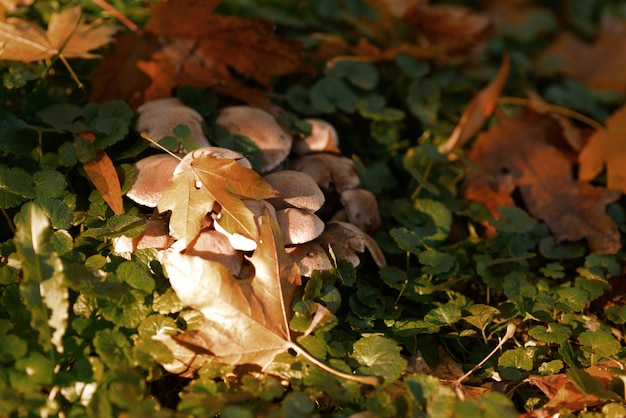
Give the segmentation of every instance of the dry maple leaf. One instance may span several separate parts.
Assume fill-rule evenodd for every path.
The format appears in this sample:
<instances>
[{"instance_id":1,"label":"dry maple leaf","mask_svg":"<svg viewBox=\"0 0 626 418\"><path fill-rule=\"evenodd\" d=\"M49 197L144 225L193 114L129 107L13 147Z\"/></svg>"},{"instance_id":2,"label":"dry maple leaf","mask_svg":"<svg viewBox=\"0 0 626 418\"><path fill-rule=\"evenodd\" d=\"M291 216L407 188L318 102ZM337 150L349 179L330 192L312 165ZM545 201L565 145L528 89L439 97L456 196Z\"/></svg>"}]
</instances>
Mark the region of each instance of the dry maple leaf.
<instances>
[{"instance_id":1,"label":"dry maple leaf","mask_svg":"<svg viewBox=\"0 0 626 418\"><path fill-rule=\"evenodd\" d=\"M616 190L626 193L626 143L625 139L626 127L626 105L612 114L607 120L607 125L606 129L597 131L589 140L579 155L580 170L579 171L579 179L585 181L590 181L601 172L606 165L607 188Z\"/></svg>"},{"instance_id":2,"label":"dry maple leaf","mask_svg":"<svg viewBox=\"0 0 626 418\"><path fill-rule=\"evenodd\" d=\"M562 33L553 44L545 51L540 60L540 68L547 73L557 72L578 79L589 87L602 91L613 91L626 92L626 45L626 21L621 21L605 19L601 23L598 34L593 43L586 42L569 32Z\"/></svg>"},{"instance_id":3,"label":"dry maple leaf","mask_svg":"<svg viewBox=\"0 0 626 418\"><path fill-rule=\"evenodd\" d=\"M199 231L203 219L213 208L215 202L220 204L220 226L231 233L238 233L255 241L259 236L253 213L245 205L241 199L263 199L276 197L277 193L259 174L238 164L235 160L214 157L200 152L190 163L181 162L175 171L171 183L163 193L158 203L158 210L163 211L171 210L170 227L170 235L186 243L190 243Z\"/></svg>"},{"instance_id":4,"label":"dry maple leaf","mask_svg":"<svg viewBox=\"0 0 626 418\"><path fill-rule=\"evenodd\" d=\"M585 237L592 251L600 253L616 253L620 248L620 236L616 223L605 213L605 207L619 198L619 193L572 179L572 165L558 149L549 143L549 138L562 134L560 126L551 118L526 111L504 121L502 125L493 127L487 132L480 135L468 156L471 161L486 171L491 180L481 173L471 173L466 179L464 193L466 198L484 203L498 217L497 208L502 205L512 205L511 193L518 188L529 212L536 218L544 221L558 240L578 240Z\"/></svg>"},{"instance_id":5,"label":"dry maple leaf","mask_svg":"<svg viewBox=\"0 0 626 418\"><path fill-rule=\"evenodd\" d=\"M161 335L155 338L169 347L177 361L165 366L175 372L188 372L187 367L196 368L207 362L236 365L251 364L266 368L277 354L292 349L325 370L339 376L375 386L379 382L375 377L349 375L332 370L311 356L292 340L289 328L289 321L292 315L291 302L301 283L298 267L285 251L280 229L269 212L269 203L260 219L259 245L249 260L255 268L255 276L251 279L235 279L225 267L219 263L171 251L165 252L162 261L174 290L183 303L200 311L206 320L201 328L172 337Z\"/></svg>"},{"instance_id":6,"label":"dry maple leaf","mask_svg":"<svg viewBox=\"0 0 626 418\"><path fill-rule=\"evenodd\" d=\"M30 22L15 17L11 17L0 23L0 43L2 47L0 54L0 59L28 62L37 61L51 58L58 55L62 58L95 58L99 56L88 52L109 43L113 35L117 30L116 26L103 25L95 23L89 24L81 23L81 7L76 7L60 12L52 13L46 30Z\"/></svg>"},{"instance_id":7,"label":"dry maple leaf","mask_svg":"<svg viewBox=\"0 0 626 418\"><path fill-rule=\"evenodd\" d=\"M125 35L119 39L115 51L102 62L94 77L92 91L92 100L99 101L121 98L129 100L134 107L146 101L171 96L172 88L183 85L199 87L211 87L219 93L230 95L257 107L270 108L270 103L266 91L248 84L241 79L252 79L266 89L271 87L273 77L312 70L299 54L303 46L295 40L274 35L272 23L249 18L216 15L212 12L220 1L184 0L172 0L159 2L154 8L142 34Z\"/></svg>"}]
</instances>

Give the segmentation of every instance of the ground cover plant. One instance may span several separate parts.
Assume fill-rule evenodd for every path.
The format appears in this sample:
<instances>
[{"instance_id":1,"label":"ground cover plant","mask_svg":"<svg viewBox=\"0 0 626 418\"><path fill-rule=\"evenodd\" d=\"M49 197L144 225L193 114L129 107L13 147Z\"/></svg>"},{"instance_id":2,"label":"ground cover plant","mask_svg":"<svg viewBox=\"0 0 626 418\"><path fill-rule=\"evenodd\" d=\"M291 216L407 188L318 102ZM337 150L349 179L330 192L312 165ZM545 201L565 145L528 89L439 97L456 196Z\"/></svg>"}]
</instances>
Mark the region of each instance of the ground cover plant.
<instances>
[{"instance_id":1,"label":"ground cover plant","mask_svg":"<svg viewBox=\"0 0 626 418\"><path fill-rule=\"evenodd\" d=\"M1 0L0 5L0 153L0 416L441 417L626 416L623 330L626 319L623 239L626 223L624 127L626 123L626 3L618 1L490 1L272 0L197 0L83 2ZM309 192L287 192L288 183L307 185Z\"/></svg>"}]
</instances>

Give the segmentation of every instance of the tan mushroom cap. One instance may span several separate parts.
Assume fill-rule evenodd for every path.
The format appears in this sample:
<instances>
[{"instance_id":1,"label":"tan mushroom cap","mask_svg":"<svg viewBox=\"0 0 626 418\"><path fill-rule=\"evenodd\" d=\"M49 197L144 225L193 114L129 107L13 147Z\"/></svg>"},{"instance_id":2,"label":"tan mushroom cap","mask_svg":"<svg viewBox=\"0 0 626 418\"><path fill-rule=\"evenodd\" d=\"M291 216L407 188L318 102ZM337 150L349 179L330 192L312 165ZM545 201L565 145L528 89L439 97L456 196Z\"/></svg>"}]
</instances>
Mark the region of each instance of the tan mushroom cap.
<instances>
[{"instance_id":1,"label":"tan mushroom cap","mask_svg":"<svg viewBox=\"0 0 626 418\"><path fill-rule=\"evenodd\" d=\"M324 231L324 223L321 219L311 212L296 208L288 208L276 211L276 218L279 226L282 232L284 243L286 245L291 245L300 244L311 241L319 236Z\"/></svg>"},{"instance_id":2,"label":"tan mushroom cap","mask_svg":"<svg viewBox=\"0 0 626 418\"><path fill-rule=\"evenodd\" d=\"M243 252L235 250L226 236L215 230L206 228L200 231L200 232L184 251L185 254L199 257L220 263L226 267L234 275L239 275L243 261Z\"/></svg>"},{"instance_id":3,"label":"tan mushroom cap","mask_svg":"<svg viewBox=\"0 0 626 418\"><path fill-rule=\"evenodd\" d=\"M320 188L312 177L306 173L292 170L283 170L268 174L264 177L265 181L280 193L279 198L266 199L278 210L293 207L314 212L321 208L324 203L325 199L324 195Z\"/></svg>"},{"instance_id":4,"label":"tan mushroom cap","mask_svg":"<svg viewBox=\"0 0 626 418\"><path fill-rule=\"evenodd\" d=\"M157 141L166 136L174 136L173 129L179 125L185 125L189 127L191 132L191 138L195 140L201 147L208 147L210 144L203 131L202 126L203 119L202 115L192 108L184 105L178 98L164 98L146 102L137 109L138 114L138 118L134 129L139 132L145 132L153 139Z\"/></svg>"},{"instance_id":5,"label":"tan mushroom cap","mask_svg":"<svg viewBox=\"0 0 626 418\"><path fill-rule=\"evenodd\" d=\"M321 119L309 118L303 120L310 124L312 129L310 134L307 137L294 139L292 147L292 152L297 155L304 155L316 152L329 152L339 154L340 152L338 147L339 141L338 134L335 128L328 122Z\"/></svg>"},{"instance_id":6,"label":"tan mushroom cap","mask_svg":"<svg viewBox=\"0 0 626 418\"><path fill-rule=\"evenodd\" d=\"M245 136L255 143L263 154L264 160L260 170L263 172L267 172L275 168L286 159L291 150L292 142L292 137L284 130L280 126L272 115L264 110L249 106L230 106L220 110L215 123L225 126L231 134L236 134Z\"/></svg>"},{"instance_id":7,"label":"tan mushroom cap","mask_svg":"<svg viewBox=\"0 0 626 418\"><path fill-rule=\"evenodd\" d=\"M159 200L163 192L169 185L179 161L178 159L168 154L155 154L142 159L136 162L137 176L134 183L126 194L131 199L139 204L150 207L156 207Z\"/></svg>"},{"instance_id":8,"label":"tan mushroom cap","mask_svg":"<svg viewBox=\"0 0 626 418\"><path fill-rule=\"evenodd\" d=\"M300 157L290 162L287 168L293 170L304 172L311 176L322 189L329 189L333 185L338 192L358 187L360 183L360 179L354 165L354 162L348 158L337 155L325 153L319 154L311 154Z\"/></svg>"},{"instance_id":9,"label":"tan mushroom cap","mask_svg":"<svg viewBox=\"0 0 626 418\"><path fill-rule=\"evenodd\" d=\"M146 229L140 236L133 238L125 236L121 236L114 239L113 244L113 251L118 254L123 253L129 253L137 250L151 248L159 250L165 249L169 247L173 240L169 234L168 227L162 219L146 219Z\"/></svg>"},{"instance_id":10,"label":"tan mushroom cap","mask_svg":"<svg viewBox=\"0 0 626 418\"><path fill-rule=\"evenodd\" d=\"M326 229L315 241L325 248L331 247L338 258L346 260L356 267L360 264L360 259L357 253L363 253L367 247L378 267L383 267L387 264L384 255L375 240L363 231L351 223L338 221L331 221L326 224Z\"/></svg>"},{"instance_id":11,"label":"tan mushroom cap","mask_svg":"<svg viewBox=\"0 0 626 418\"><path fill-rule=\"evenodd\" d=\"M311 277L313 271L322 271L329 270L333 268L332 264L327 253L321 245L313 240L296 246L286 247L286 252L290 254L298 266L302 276Z\"/></svg>"},{"instance_id":12,"label":"tan mushroom cap","mask_svg":"<svg viewBox=\"0 0 626 418\"><path fill-rule=\"evenodd\" d=\"M216 147L203 147L186 154L180 163L175 169L174 174L177 174L187 169L190 163L195 159L205 155L216 158L235 160L241 166L251 169L252 167L250 162L241 154L235 151L226 148Z\"/></svg>"},{"instance_id":13,"label":"tan mushroom cap","mask_svg":"<svg viewBox=\"0 0 626 418\"><path fill-rule=\"evenodd\" d=\"M340 195L340 199L345 208L348 221L358 227L362 230L369 233L376 231L381 226L381 221L376 198L372 192L358 188L345 190Z\"/></svg>"}]
</instances>

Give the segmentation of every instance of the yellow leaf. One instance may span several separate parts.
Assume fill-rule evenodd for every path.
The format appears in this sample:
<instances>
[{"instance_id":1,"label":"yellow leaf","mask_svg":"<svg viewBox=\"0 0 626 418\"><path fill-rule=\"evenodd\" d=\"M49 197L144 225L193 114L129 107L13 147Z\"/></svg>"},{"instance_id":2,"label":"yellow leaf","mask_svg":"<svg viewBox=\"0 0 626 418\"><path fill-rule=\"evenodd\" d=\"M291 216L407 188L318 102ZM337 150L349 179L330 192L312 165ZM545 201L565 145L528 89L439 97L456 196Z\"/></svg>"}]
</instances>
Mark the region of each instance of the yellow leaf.
<instances>
[{"instance_id":1,"label":"yellow leaf","mask_svg":"<svg viewBox=\"0 0 626 418\"><path fill-rule=\"evenodd\" d=\"M0 55L1 59L29 62L52 58L57 55L63 58L94 58L99 57L88 52L109 43L113 34L117 31L117 27L112 26L81 23L81 7L75 7L51 15L47 30L22 19L11 17L0 23L0 44L3 45Z\"/></svg>"}]
</instances>

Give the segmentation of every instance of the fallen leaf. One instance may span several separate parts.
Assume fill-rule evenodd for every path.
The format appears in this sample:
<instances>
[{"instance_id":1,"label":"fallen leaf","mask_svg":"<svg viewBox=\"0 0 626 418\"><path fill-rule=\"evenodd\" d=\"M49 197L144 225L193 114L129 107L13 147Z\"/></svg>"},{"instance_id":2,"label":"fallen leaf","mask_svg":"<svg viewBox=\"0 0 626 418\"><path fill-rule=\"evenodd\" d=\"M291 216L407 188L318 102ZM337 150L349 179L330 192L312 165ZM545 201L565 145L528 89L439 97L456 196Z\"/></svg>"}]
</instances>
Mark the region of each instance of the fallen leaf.
<instances>
[{"instance_id":1,"label":"fallen leaf","mask_svg":"<svg viewBox=\"0 0 626 418\"><path fill-rule=\"evenodd\" d=\"M624 134L626 131L626 105L613 113L607 120L607 125L606 129L600 130L593 134L579 155L579 179L583 181L591 181L606 168L606 184L609 189L616 190L626 193L626 143L624 140Z\"/></svg>"},{"instance_id":2,"label":"fallen leaf","mask_svg":"<svg viewBox=\"0 0 626 418\"><path fill-rule=\"evenodd\" d=\"M97 149L94 158L90 161L82 165L90 180L106 201L116 215L124 214L122 195L120 181L114 165L112 161L105 151L101 149ZM96 137L92 134L86 134L81 135L93 143Z\"/></svg>"},{"instance_id":3,"label":"fallen leaf","mask_svg":"<svg viewBox=\"0 0 626 418\"><path fill-rule=\"evenodd\" d=\"M230 233L237 233L254 240L258 239L258 230L253 213L245 205L241 199L262 199L274 197L278 194L257 172L239 165L234 159L217 158L198 151L191 163L181 162L175 171L170 184L163 193L158 203L158 210L163 211L171 210L170 227L170 234L187 244L191 242L199 231L204 218L214 207L215 202L219 203L220 226Z\"/></svg>"},{"instance_id":4,"label":"fallen leaf","mask_svg":"<svg viewBox=\"0 0 626 418\"><path fill-rule=\"evenodd\" d=\"M123 35L119 38L114 52L103 60L93 79L92 100L100 102L120 97L127 100L135 107L146 101L171 96L172 88L183 85L212 88L219 93L229 95L255 106L266 108L270 107L267 90L271 88L273 77L294 73L311 71L311 67L300 56L302 46L298 41L273 34L272 23L249 18L217 15L212 12L220 1L180 0L158 2L154 7L142 34ZM264 88L259 88L247 83L246 79L253 80Z\"/></svg>"},{"instance_id":5,"label":"fallen leaf","mask_svg":"<svg viewBox=\"0 0 626 418\"><path fill-rule=\"evenodd\" d=\"M502 204L512 204L511 193L517 188L520 192L528 211L536 218L544 221L558 240L578 240L585 237L592 251L600 253L616 253L620 247L619 232L616 223L605 213L605 207L619 198L620 193L572 179L572 166L567 158L547 140L553 136L562 134L560 126L550 118L525 110L479 136L468 156L469 160L484 170L488 174L475 172L468 175L464 187L464 195L467 199L483 202L498 217L497 208Z\"/></svg>"},{"instance_id":6,"label":"fallen leaf","mask_svg":"<svg viewBox=\"0 0 626 418\"><path fill-rule=\"evenodd\" d=\"M482 127L495 108L496 101L502 90L507 80L510 66L509 56L505 54L500 69L492 81L479 92L476 95L468 104L459 122L447 141L443 144L440 150L443 153L449 153L453 150L461 147L469 141Z\"/></svg>"},{"instance_id":7,"label":"fallen leaf","mask_svg":"<svg viewBox=\"0 0 626 418\"><path fill-rule=\"evenodd\" d=\"M64 58L95 58L99 56L88 52L111 42L111 38L118 28L114 26L95 23L87 24L81 23L82 12L80 7L75 7L58 12L52 13L46 30L28 21L13 17L7 18L5 22L0 22L0 43L2 47L0 57L5 60L13 60L27 62L37 61L51 58L58 55Z\"/></svg>"},{"instance_id":8,"label":"fallen leaf","mask_svg":"<svg viewBox=\"0 0 626 418\"><path fill-rule=\"evenodd\" d=\"M557 73L578 79L591 88L602 91L611 91L626 92L626 74L623 70L626 66L626 20L616 20L604 19L601 23L596 39L591 43L585 42L571 32L562 33L550 47L540 56L539 65L543 73Z\"/></svg>"}]
</instances>

